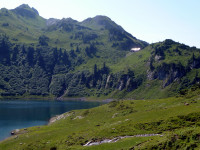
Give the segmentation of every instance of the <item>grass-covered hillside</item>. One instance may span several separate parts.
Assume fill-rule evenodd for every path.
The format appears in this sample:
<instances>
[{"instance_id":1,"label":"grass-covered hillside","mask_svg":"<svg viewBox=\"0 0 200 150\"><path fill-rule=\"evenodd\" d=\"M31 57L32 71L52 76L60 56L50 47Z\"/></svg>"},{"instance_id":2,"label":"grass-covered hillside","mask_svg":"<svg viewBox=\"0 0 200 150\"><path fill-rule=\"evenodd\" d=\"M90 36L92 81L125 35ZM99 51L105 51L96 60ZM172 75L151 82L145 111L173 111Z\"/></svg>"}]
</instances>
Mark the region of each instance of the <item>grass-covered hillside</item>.
<instances>
[{"instance_id":1,"label":"grass-covered hillside","mask_svg":"<svg viewBox=\"0 0 200 150\"><path fill-rule=\"evenodd\" d=\"M42 150L89 149L115 150L147 149L199 149L200 147L199 141L200 131L200 111L199 113L200 101L199 96L195 96L200 94L199 85L197 85L187 91L189 92L183 96L171 98L152 100L128 100L114 101L96 108L81 110L77 110L71 111L51 119L50 125L34 127L26 129L20 129L20 131L15 132L15 135L1 142L0 143L0 149L7 150L13 149L18 150L29 150L33 149ZM89 144L92 146L85 146Z\"/></svg>"},{"instance_id":2,"label":"grass-covered hillside","mask_svg":"<svg viewBox=\"0 0 200 150\"><path fill-rule=\"evenodd\" d=\"M21 96L25 97L34 96L41 96L58 97L64 95L69 83L63 83L66 79L62 76L66 76L72 78L73 73L86 74L78 71L83 71L87 74L89 73L91 85L93 78L94 78L92 74L95 64L99 67L105 67L103 73L107 73L106 65L115 64L129 52L131 48L136 47L144 48L149 44L137 39L123 29L109 18L105 16L97 16L93 18L89 18L81 22L79 22L70 18L58 19L45 19L40 16L36 9L24 4L12 10L4 8L0 10L0 63L1 67L0 88L1 96ZM71 92L67 96L81 96ZM86 96L87 96L87 91L85 90L80 94ZM86 86L84 84L83 87L79 87L80 90ZM53 89L50 87L55 87L57 88ZM61 81L59 77L62 77Z\"/></svg>"},{"instance_id":3,"label":"grass-covered hillside","mask_svg":"<svg viewBox=\"0 0 200 150\"><path fill-rule=\"evenodd\" d=\"M200 113L199 109L200 105L200 74L200 49L182 44L169 39L162 42L150 44L140 40L128 33L124 29L109 18L105 16L98 16L79 22L70 18L57 19L53 18L47 19L42 18L37 10L26 5L23 5L11 10L4 8L0 10L0 98L30 98L34 97L41 98L56 98L61 100L69 97L86 99L90 100L101 99L114 99L114 101L96 108L81 110L74 110L51 119L49 125L16 130L13 136L5 140L0 142L0 149L7 150L52 150L83 149L116 150L127 149L131 150L140 149L200 149L199 138L200 140ZM142 50L136 52L130 51L134 48Z\"/></svg>"},{"instance_id":4,"label":"grass-covered hillside","mask_svg":"<svg viewBox=\"0 0 200 150\"><path fill-rule=\"evenodd\" d=\"M124 98L131 99L163 98L165 97L174 96L195 84L199 81L200 55L199 50L195 47L190 47L172 40L167 40L157 43L149 44L136 38L127 32L108 17L104 16L97 16L93 18L89 18L81 22L76 21L71 18L55 19L53 18L45 19L40 16L37 10L26 5L22 5L12 10L8 10L4 8L0 10L0 97L3 98L19 97L23 98L36 97L46 97L63 99L69 97L85 97L88 99L106 99L110 98L119 99ZM129 52L133 48L142 48L137 52Z\"/></svg>"},{"instance_id":5,"label":"grass-covered hillside","mask_svg":"<svg viewBox=\"0 0 200 150\"><path fill-rule=\"evenodd\" d=\"M176 42L172 40L167 40L157 43L151 44L142 50L136 53L130 53L118 63L110 66L110 67L114 74L123 70L124 71L128 69L133 71L136 78L141 79L141 85L135 89L130 92L126 89L120 92L116 92L118 95L116 97L137 99L158 98L173 96L185 89L186 89L199 82L199 75L200 51L195 47L190 47L186 45Z\"/></svg>"},{"instance_id":6,"label":"grass-covered hillside","mask_svg":"<svg viewBox=\"0 0 200 150\"><path fill-rule=\"evenodd\" d=\"M30 8L29 6L24 4L20 6L15 9L11 10L5 9L7 8L2 8L0 11L0 33L9 36L11 41L17 43L37 43L35 42L39 39L38 38L42 33L43 32L42 29L45 28L46 24L46 20L40 16L39 16L38 12L34 8Z\"/></svg>"}]
</instances>

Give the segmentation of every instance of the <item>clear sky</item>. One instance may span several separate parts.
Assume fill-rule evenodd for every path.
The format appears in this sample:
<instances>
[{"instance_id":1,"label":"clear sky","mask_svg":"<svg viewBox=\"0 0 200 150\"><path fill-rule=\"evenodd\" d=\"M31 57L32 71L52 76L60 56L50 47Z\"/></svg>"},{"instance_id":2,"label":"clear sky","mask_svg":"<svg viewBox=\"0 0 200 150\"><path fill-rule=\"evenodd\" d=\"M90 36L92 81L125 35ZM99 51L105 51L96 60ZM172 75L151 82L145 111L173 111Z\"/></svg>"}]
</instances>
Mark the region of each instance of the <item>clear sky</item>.
<instances>
[{"instance_id":1,"label":"clear sky","mask_svg":"<svg viewBox=\"0 0 200 150\"><path fill-rule=\"evenodd\" d=\"M42 17L47 18L66 18L70 17L76 20L81 21L89 17L93 17L97 15L105 15L109 17L118 24L122 26L126 31L130 33L137 38L146 41L150 43L155 42L162 41L166 39L172 39L178 42L193 46L200 48L200 0L0 0L0 8L6 7L4 8L12 9L24 3L37 9Z\"/></svg>"}]
</instances>

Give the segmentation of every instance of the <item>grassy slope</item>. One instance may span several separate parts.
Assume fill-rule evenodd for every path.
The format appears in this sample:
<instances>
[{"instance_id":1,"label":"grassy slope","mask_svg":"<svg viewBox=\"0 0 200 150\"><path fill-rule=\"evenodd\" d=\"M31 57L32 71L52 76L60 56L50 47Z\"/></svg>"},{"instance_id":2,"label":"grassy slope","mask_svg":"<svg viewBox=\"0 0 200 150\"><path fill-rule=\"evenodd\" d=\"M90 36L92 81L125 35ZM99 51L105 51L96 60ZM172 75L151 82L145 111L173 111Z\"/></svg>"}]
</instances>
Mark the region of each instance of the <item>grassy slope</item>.
<instances>
[{"instance_id":1,"label":"grassy slope","mask_svg":"<svg viewBox=\"0 0 200 150\"><path fill-rule=\"evenodd\" d=\"M11 42L19 44L23 43L24 44L38 44L38 38L42 35L46 35L51 40L47 43L52 47L55 47L64 49L68 51L71 50L76 50L77 44L82 52L80 57L85 57L84 52L85 48L90 45L88 43L84 43L81 39L71 39L70 37L75 35L76 33L81 32L87 35L90 34L97 34L98 38L90 41L93 42L98 41L99 43L103 43L103 45L97 45L98 50L96 54L90 58L87 58L86 64L81 65L77 67L75 71L87 69L92 69L95 63L100 66L105 62L109 64L117 63L121 58L126 55L127 51L122 50L118 50L112 47L113 42L109 42L109 33L107 29L101 30L99 29L104 27L104 26L96 24L92 27L88 24L83 24L83 26L92 28L91 30L85 29L79 30L75 29L69 32L66 31L60 28L51 30L48 30L46 24L46 19L36 15L36 18L23 17L19 15L17 15L13 12L9 10L5 9L0 9L0 30L2 34L5 34L10 37ZM137 39L131 39L136 43L140 43ZM112 22L114 27L118 28L118 25ZM6 23L10 24L7 26L2 26ZM72 42L75 46L70 46ZM110 19L107 21L111 21Z\"/></svg>"},{"instance_id":2,"label":"grassy slope","mask_svg":"<svg viewBox=\"0 0 200 150\"><path fill-rule=\"evenodd\" d=\"M118 63L110 66L112 73L116 73L120 71L125 71L128 69L130 69L134 71L136 77L141 76L144 80L143 84L136 89L128 93L124 91L120 92L114 92L112 96L116 98L126 98L139 99L160 98L164 98L168 97L175 96L179 90L180 86L182 82L187 79L191 82L192 82L197 72L198 73L199 73L199 69L194 69L187 73L180 81L176 81L172 83L168 86L164 88L162 87L163 81L158 79L154 80L146 80L147 74L147 70L149 70L149 61L153 54L156 46L166 46L166 41L158 43L152 44L140 51L135 53L129 53L126 58L122 58ZM163 60L155 61L153 64L155 68L159 66L164 63L169 64L176 63L174 64L180 63L185 67L186 67L189 59L191 59L193 53L196 58L199 56L199 49L192 48L187 46L184 47L186 48L181 48L182 44L174 42L170 47L165 50L164 49L165 57Z\"/></svg>"},{"instance_id":3,"label":"grassy slope","mask_svg":"<svg viewBox=\"0 0 200 150\"><path fill-rule=\"evenodd\" d=\"M188 135L194 136L198 134L200 135L199 128L200 119L198 120L200 114L199 110L200 106L200 100L199 96L195 97L191 95L198 95L199 93L199 89L186 97L173 98L154 100L132 101L127 101L111 102L111 103L87 110L81 110L68 112L69 116L50 125L46 126L28 128L27 130L21 130L21 132L27 132L16 137L12 137L0 143L0 149L33 149L42 150L57 147L57 149L123 149L128 149L133 147L141 149L147 147L150 149L154 146L169 144L172 137L177 134L177 141L171 142L183 148L192 143L196 143L196 146L200 146L195 138L186 141L180 136L182 135L186 136L186 140ZM158 136L152 137L129 138L121 140L119 142L107 144L103 144L98 146L85 147L81 146L91 140L99 140L107 138L111 139L118 136L142 134L146 134L149 133L160 133L164 135L163 137ZM176 116L187 116L184 120ZM193 115L193 119L186 119L191 117ZM183 103L190 103L187 106ZM196 114L192 115L190 114L196 112ZM183 144L185 141L186 145ZM196 119L196 121L191 121Z\"/></svg>"},{"instance_id":4,"label":"grassy slope","mask_svg":"<svg viewBox=\"0 0 200 150\"><path fill-rule=\"evenodd\" d=\"M1 9L0 12L0 29L1 33L6 33L11 39L12 43L31 43L38 44L38 37L44 34L50 38L49 46L53 47L62 48L68 50L75 50L78 44L81 52L76 55L86 60L80 65L75 67L75 68L72 72L74 73L78 71L84 70L88 70L92 71L95 63L100 68L106 61L106 65L110 67L112 73L125 72L129 69L133 70L136 77L139 76L143 78L143 84L133 91L129 92L124 91L118 92L114 91L106 97L105 96L97 97L93 97L98 99L111 98L129 98L136 99L157 98L161 98L165 97L174 96L177 91L177 85L180 83L174 83L162 89L162 81L155 80L153 81L146 80L147 75L147 71L149 68L148 62L155 47L158 46L163 47L167 46L166 41L158 43L153 44L148 46L142 50L136 53L128 53L128 51L119 50L118 48L112 47L113 41L109 41L109 32L103 23L107 22L106 23L116 29L122 30L122 28L116 24L106 17L95 17L90 19L90 21L84 21L77 24L91 28L91 30L87 29L75 30L69 32L65 31L60 28L56 28L53 30L47 30L46 24L46 20L40 16L36 16L36 18L32 18L24 17L17 15L13 12L5 9ZM186 66L188 61L191 57L194 52L194 56L199 56L199 51L188 47L184 48L180 48L181 43L176 43L174 42L170 48L165 51L165 59L157 62L153 63L154 67L158 67L162 63L180 63ZM80 31L85 34L94 33L98 35L98 38L94 40L91 40L91 42L98 41L99 43L103 43L103 45L97 45L98 50L96 54L92 55L91 57L87 56L84 51L88 44L79 39L69 38L73 36ZM186 78L191 80L195 77L196 69L186 75L183 79ZM136 43L141 42L131 37L127 32L126 36L132 39ZM8 23L10 26L3 26L4 23ZM70 46L70 42L74 44L74 46ZM99 18L101 21L97 22ZM127 57L123 57L127 54ZM17 39L19 41L14 41Z\"/></svg>"},{"instance_id":5,"label":"grassy slope","mask_svg":"<svg viewBox=\"0 0 200 150\"><path fill-rule=\"evenodd\" d=\"M1 9L0 12L0 18L1 18L0 22L1 28L0 27L1 33L6 33L10 38L11 36L11 41L15 43L15 42L20 43L37 43L38 39L38 38L42 33L41 29L45 27L45 19L39 16L35 16L37 17L34 19L26 17L23 17L19 15L17 15L13 12L5 9ZM10 25L4 27L3 24L3 23L7 23Z\"/></svg>"}]
</instances>

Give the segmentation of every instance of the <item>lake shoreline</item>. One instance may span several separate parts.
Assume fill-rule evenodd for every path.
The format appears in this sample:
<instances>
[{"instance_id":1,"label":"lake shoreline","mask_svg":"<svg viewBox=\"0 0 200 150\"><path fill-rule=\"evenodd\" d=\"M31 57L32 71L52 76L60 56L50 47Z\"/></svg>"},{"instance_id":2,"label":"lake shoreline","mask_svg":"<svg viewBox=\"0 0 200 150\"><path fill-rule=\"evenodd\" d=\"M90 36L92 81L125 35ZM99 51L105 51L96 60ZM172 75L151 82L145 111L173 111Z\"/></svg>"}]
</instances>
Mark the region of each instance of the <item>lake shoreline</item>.
<instances>
[{"instance_id":1,"label":"lake shoreline","mask_svg":"<svg viewBox=\"0 0 200 150\"><path fill-rule=\"evenodd\" d=\"M22 129L36 126L47 125L50 119L53 117L61 115L72 110L85 109L96 107L102 104L105 104L105 102L99 101L84 101L80 99L65 99L61 100L51 99L46 99L44 100L32 98L27 99L17 98L13 99L9 98L10 99L0 99L0 104L2 112L6 115L3 116L9 115L11 115L7 117L10 118L9 126L5 126L4 124L8 122L3 122L5 117L0 117L0 132L1 130L2 134L0 137L0 142L12 137L11 132L17 129L21 130ZM35 113L35 109L37 109L37 112L41 114L40 115L36 115ZM23 111L24 116L18 115L23 113L19 111ZM7 111L8 108L12 109L12 111ZM47 112L51 114L49 114L43 115ZM24 120L24 118L28 118L28 120ZM2 111L6 110L5 113ZM6 112L10 112L11 113L6 113ZM17 116L18 117L13 117L13 116ZM32 111L29 110L32 109ZM15 110L16 112L13 111ZM34 118L32 119L29 118ZM16 126L15 124L16 121Z\"/></svg>"},{"instance_id":2,"label":"lake shoreline","mask_svg":"<svg viewBox=\"0 0 200 150\"><path fill-rule=\"evenodd\" d=\"M75 98L71 97L60 98L54 97L0 97L0 100L41 100L42 102L42 100L46 101L44 100L61 101L78 101L93 102L104 102L108 103L115 100L115 99L110 98L106 99L101 99L103 100L92 98L94 99L89 98L89 99L85 97L79 97Z\"/></svg>"}]
</instances>

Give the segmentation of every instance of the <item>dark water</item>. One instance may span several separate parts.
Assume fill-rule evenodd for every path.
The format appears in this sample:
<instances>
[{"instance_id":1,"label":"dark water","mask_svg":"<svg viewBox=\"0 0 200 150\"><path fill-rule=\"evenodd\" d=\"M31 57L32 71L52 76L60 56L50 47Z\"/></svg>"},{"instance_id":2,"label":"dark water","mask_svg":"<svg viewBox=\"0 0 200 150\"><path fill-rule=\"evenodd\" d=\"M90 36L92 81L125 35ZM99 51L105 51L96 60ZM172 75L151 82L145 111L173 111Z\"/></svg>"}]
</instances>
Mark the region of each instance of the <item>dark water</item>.
<instances>
[{"instance_id":1,"label":"dark water","mask_svg":"<svg viewBox=\"0 0 200 150\"><path fill-rule=\"evenodd\" d=\"M10 131L16 129L24 128L34 126L43 125L47 124L49 119L54 116L60 114L64 113L64 112L76 109L83 109L90 108L98 106L103 103L97 102L93 102L73 101L37 101L33 100L29 101L21 100L0 100L0 140L2 140L10 136Z\"/></svg>"}]
</instances>

